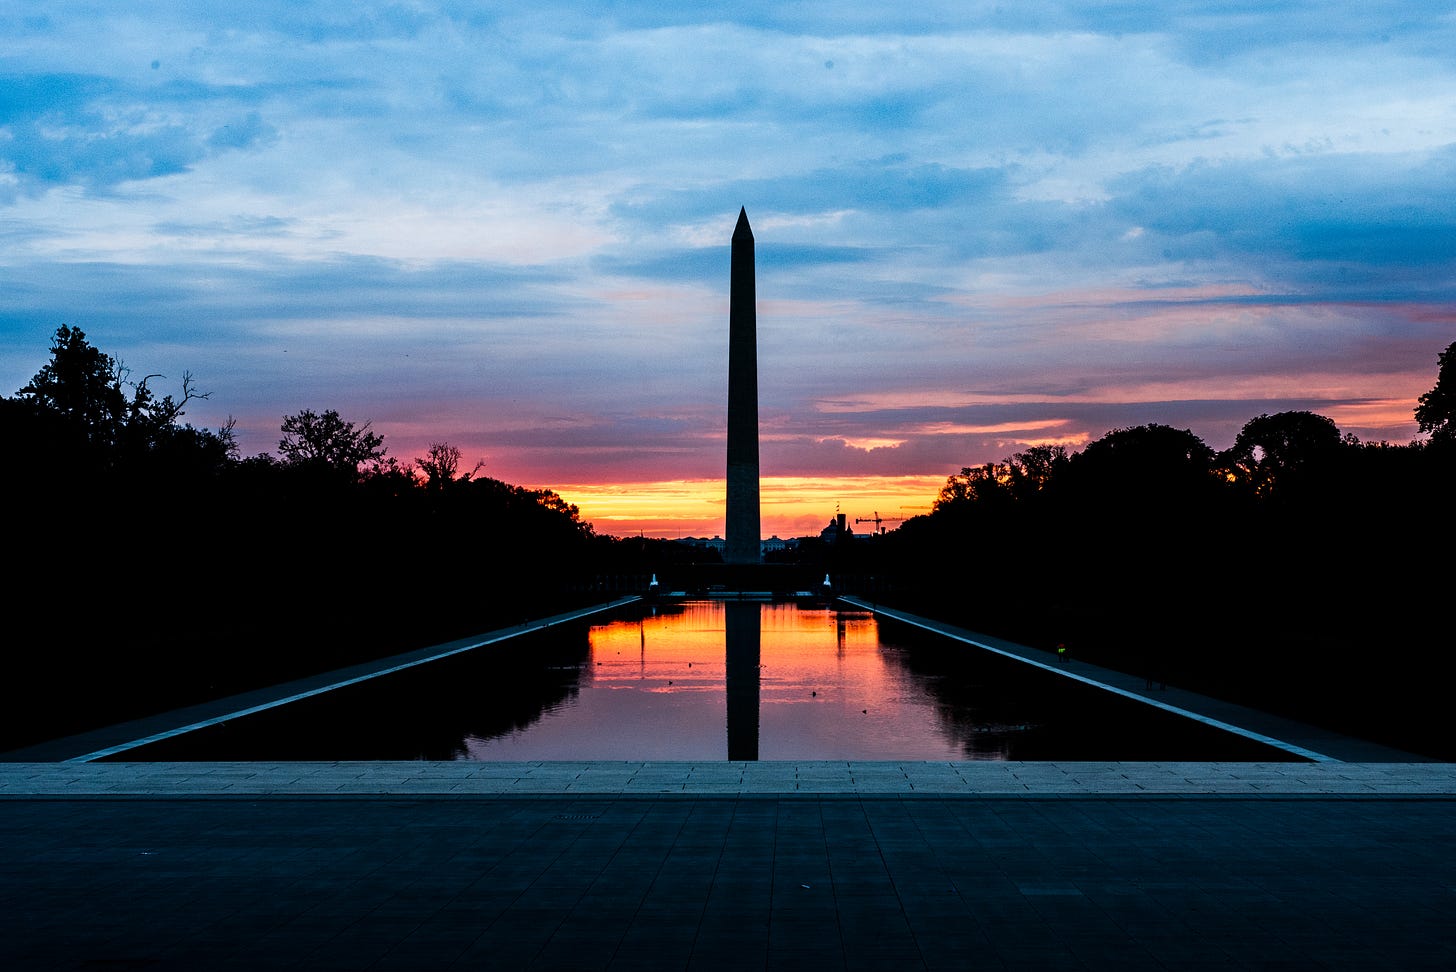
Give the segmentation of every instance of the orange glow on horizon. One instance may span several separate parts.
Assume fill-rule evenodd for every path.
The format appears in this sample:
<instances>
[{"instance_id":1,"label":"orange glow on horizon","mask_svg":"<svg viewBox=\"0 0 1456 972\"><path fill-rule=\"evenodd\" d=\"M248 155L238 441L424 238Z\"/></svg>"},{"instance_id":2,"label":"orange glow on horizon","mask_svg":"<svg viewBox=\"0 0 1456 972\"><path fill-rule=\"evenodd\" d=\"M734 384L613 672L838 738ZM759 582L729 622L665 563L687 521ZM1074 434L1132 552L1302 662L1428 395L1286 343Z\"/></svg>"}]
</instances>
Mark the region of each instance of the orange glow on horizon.
<instances>
[{"instance_id":1,"label":"orange glow on horizon","mask_svg":"<svg viewBox=\"0 0 1456 972\"><path fill-rule=\"evenodd\" d=\"M835 515L836 507L850 518L907 517L926 513L946 480L944 475L926 476L804 477L763 477L760 489L761 533L785 538L817 534ZM582 519L592 523L598 533L619 536L641 535L668 538L722 536L724 520L725 485L722 479L708 480L677 480L636 483L572 484L552 488L566 500L579 506ZM873 529L872 523L855 527L863 533Z\"/></svg>"},{"instance_id":2,"label":"orange glow on horizon","mask_svg":"<svg viewBox=\"0 0 1456 972\"><path fill-rule=\"evenodd\" d=\"M1405 442L1415 435L1416 424L1414 418L1415 401L1403 399L1385 399L1356 403L1334 405L1319 411L1343 429L1351 427L1389 431L1391 440Z\"/></svg>"}]
</instances>

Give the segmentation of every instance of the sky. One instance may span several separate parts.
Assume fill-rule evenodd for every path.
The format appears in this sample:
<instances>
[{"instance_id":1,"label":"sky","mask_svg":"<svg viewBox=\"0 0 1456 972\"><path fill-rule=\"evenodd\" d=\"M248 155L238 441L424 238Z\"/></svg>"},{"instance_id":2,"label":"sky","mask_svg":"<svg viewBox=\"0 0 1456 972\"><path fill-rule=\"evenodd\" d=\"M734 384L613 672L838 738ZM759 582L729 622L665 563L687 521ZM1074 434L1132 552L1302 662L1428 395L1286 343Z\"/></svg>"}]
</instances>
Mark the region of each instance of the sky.
<instances>
[{"instance_id":1,"label":"sky","mask_svg":"<svg viewBox=\"0 0 1456 972\"><path fill-rule=\"evenodd\" d=\"M186 420L213 429L233 417L243 453L275 452L284 415L330 408L383 434L390 454L408 460L445 441L499 480L557 490L603 533L676 537L722 533L730 237L741 205L756 233L763 532L789 536L818 531L836 512L889 521L925 512L948 474L1043 443L1077 448L1115 428L1156 422L1188 429L1221 449L1257 414L1315 410L1363 440L1410 441L1416 398L1435 383L1437 354L1456 339L1456 11L1446 3L1127 0L870 3L373 2L9 2L0 7L0 394L14 394L45 362L56 327L69 323L160 391L177 391L185 371L211 398L191 403Z\"/></svg>"}]
</instances>

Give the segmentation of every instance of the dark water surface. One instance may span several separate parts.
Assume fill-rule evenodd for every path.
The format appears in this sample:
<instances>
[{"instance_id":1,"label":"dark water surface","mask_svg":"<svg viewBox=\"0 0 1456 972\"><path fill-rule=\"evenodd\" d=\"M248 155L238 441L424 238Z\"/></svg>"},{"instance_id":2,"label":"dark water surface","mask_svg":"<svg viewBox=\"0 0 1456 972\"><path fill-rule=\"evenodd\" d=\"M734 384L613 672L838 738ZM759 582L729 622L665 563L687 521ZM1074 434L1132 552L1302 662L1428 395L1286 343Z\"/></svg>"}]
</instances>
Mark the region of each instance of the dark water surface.
<instances>
[{"instance_id":1,"label":"dark water surface","mask_svg":"<svg viewBox=\"0 0 1456 972\"><path fill-rule=\"evenodd\" d=\"M1288 754L1010 660L857 611L782 603L695 601L642 608L613 621L565 625L363 683L125 753L125 760L520 760L917 759L1273 761L1293 759Z\"/></svg>"}]
</instances>

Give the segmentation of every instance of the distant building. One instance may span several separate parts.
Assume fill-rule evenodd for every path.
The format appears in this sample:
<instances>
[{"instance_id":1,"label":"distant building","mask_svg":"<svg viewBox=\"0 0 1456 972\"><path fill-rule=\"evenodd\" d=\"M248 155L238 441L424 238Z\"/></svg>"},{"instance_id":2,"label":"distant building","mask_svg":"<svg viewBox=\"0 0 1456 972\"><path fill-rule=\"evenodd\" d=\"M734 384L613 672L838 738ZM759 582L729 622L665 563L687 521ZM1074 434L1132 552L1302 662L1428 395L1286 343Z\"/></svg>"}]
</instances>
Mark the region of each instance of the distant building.
<instances>
[{"instance_id":1,"label":"distant building","mask_svg":"<svg viewBox=\"0 0 1456 972\"><path fill-rule=\"evenodd\" d=\"M784 539L775 535L760 541L760 554L797 549L800 538L794 538ZM711 538L687 537L677 538L675 542L703 549L711 549L721 553L725 550L726 542L722 536L715 536Z\"/></svg>"},{"instance_id":2,"label":"distant building","mask_svg":"<svg viewBox=\"0 0 1456 972\"><path fill-rule=\"evenodd\" d=\"M720 536L715 536L712 538L707 538L689 537L679 538L676 542L695 547L706 549L713 549L720 553L724 550L725 544L724 538Z\"/></svg>"},{"instance_id":3,"label":"distant building","mask_svg":"<svg viewBox=\"0 0 1456 972\"><path fill-rule=\"evenodd\" d=\"M847 540L854 537L854 532L848 523L846 514L838 513L820 533L820 539L827 544L833 544L838 542L842 539Z\"/></svg>"}]
</instances>

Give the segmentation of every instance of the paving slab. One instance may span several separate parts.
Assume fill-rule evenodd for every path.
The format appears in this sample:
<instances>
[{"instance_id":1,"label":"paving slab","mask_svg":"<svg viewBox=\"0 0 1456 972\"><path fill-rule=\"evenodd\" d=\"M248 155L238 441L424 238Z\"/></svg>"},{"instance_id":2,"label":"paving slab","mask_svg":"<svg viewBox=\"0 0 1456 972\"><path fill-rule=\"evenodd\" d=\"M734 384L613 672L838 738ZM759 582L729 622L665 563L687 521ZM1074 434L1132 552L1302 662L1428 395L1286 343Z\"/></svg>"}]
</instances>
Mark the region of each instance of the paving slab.
<instances>
[{"instance_id":1,"label":"paving slab","mask_svg":"<svg viewBox=\"0 0 1456 972\"><path fill-rule=\"evenodd\" d=\"M1201 794L1372 796L1398 794L1456 796L1456 763L995 763L975 762L955 763L805 761L737 764L731 771L717 763L515 763L511 764L391 762L207 763L0 763L0 799L95 795L172 797L280 795L317 796L344 792L390 794L651 794L687 796L704 793L750 795L805 793L1061 797L1124 793L1185 796Z\"/></svg>"},{"instance_id":2,"label":"paving slab","mask_svg":"<svg viewBox=\"0 0 1456 972\"><path fill-rule=\"evenodd\" d=\"M1456 967L1456 925L1448 920L1456 876L1456 796L1062 794L1039 796L844 793L518 794L326 796L300 792L201 795L190 790L175 795L40 795L0 800L0 968L11 969L658 969L764 968L919 969L993 968L1446 969Z\"/></svg>"}]
</instances>

